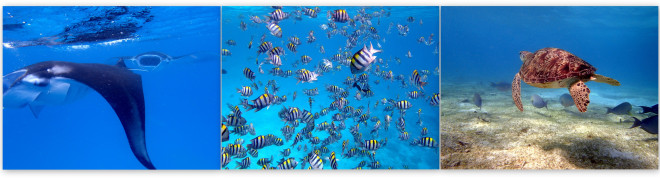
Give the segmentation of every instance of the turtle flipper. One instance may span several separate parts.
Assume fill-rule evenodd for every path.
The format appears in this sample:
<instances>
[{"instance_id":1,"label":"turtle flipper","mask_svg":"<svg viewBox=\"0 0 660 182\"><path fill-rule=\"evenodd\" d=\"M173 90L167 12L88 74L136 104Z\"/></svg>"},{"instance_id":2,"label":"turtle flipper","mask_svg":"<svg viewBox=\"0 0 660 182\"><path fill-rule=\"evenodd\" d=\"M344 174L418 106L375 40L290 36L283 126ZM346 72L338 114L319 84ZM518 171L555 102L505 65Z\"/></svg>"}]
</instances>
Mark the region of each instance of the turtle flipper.
<instances>
[{"instance_id":1,"label":"turtle flipper","mask_svg":"<svg viewBox=\"0 0 660 182\"><path fill-rule=\"evenodd\" d=\"M512 97L514 102L517 107L521 112L523 111L523 107L521 99L521 78L520 73L517 73L514 77L512 84Z\"/></svg>"},{"instance_id":2,"label":"turtle flipper","mask_svg":"<svg viewBox=\"0 0 660 182\"><path fill-rule=\"evenodd\" d=\"M592 77L593 81L597 82L610 84L610 85L614 86L618 86L622 85L616 80L602 75L596 74L595 73Z\"/></svg>"},{"instance_id":3,"label":"turtle flipper","mask_svg":"<svg viewBox=\"0 0 660 182\"><path fill-rule=\"evenodd\" d=\"M570 94L573 99L575 103L575 105L580 112L585 112L587 111L587 107L590 103L589 98L590 89L587 87L585 83L581 81L577 81L570 86L569 89Z\"/></svg>"}]
</instances>

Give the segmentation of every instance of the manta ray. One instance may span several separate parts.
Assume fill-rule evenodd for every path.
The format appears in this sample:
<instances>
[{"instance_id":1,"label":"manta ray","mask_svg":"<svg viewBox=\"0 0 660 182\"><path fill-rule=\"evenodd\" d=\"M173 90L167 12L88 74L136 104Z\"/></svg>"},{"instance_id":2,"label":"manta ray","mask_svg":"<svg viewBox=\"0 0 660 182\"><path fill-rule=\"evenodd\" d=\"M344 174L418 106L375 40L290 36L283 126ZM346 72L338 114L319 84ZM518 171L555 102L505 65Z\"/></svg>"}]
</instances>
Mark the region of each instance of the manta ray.
<instances>
[{"instance_id":1,"label":"manta ray","mask_svg":"<svg viewBox=\"0 0 660 182\"><path fill-rule=\"evenodd\" d=\"M128 70L123 60L119 60L117 65L111 65L92 63L77 63L61 61L46 61L33 64L13 72L3 77L3 99L5 108L16 108L29 107L36 118L44 106L60 104L72 101L90 88L99 93L112 107L119 119L123 127L131 149L138 161L145 167L149 169L155 169L147 152L145 136L145 107L141 76Z\"/></svg>"}]
</instances>

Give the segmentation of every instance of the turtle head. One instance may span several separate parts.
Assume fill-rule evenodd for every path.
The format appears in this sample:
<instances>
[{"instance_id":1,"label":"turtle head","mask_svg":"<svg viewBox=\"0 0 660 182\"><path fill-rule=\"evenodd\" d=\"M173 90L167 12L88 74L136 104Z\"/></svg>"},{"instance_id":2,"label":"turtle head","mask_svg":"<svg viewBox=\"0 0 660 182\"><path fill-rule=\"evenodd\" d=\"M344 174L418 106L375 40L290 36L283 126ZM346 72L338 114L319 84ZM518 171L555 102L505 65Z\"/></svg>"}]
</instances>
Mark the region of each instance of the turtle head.
<instances>
[{"instance_id":1,"label":"turtle head","mask_svg":"<svg viewBox=\"0 0 660 182\"><path fill-rule=\"evenodd\" d=\"M521 51L520 53L520 57L521 61L525 62L526 58L531 56L532 54L531 52L527 51Z\"/></svg>"}]
</instances>

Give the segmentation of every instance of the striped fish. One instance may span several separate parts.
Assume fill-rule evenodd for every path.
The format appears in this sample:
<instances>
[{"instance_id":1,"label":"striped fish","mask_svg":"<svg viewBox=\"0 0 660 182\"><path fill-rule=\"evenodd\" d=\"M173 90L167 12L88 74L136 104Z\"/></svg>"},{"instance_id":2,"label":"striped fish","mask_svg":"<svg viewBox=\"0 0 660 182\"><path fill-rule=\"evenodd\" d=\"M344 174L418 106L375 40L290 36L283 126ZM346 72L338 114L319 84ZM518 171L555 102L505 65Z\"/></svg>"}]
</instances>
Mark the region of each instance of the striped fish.
<instances>
[{"instance_id":1,"label":"striped fish","mask_svg":"<svg viewBox=\"0 0 660 182\"><path fill-rule=\"evenodd\" d=\"M272 42L262 42L258 48L257 52L259 53L257 54L265 53L269 51L274 48L273 47Z\"/></svg>"},{"instance_id":2,"label":"striped fish","mask_svg":"<svg viewBox=\"0 0 660 182\"><path fill-rule=\"evenodd\" d=\"M304 110L301 117L299 118L303 121L301 122L308 123L312 123L313 125L313 122L315 118L315 117L311 112Z\"/></svg>"},{"instance_id":3,"label":"striped fish","mask_svg":"<svg viewBox=\"0 0 660 182\"><path fill-rule=\"evenodd\" d=\"M314 137L310 139L310 143L314 144L315 145L320 143L321 142L318 136L316 137ZM310 133L311 135L311 132L307 132Z\"/></svg>"},{"instance_id":4,"label":"striped fish","mask_svg":"<svg viewBox=\"0 0 660 182\"><path fill-rule=\"evenodd\" d=\"M344 140L342 143L342 154L347 147L349 143L349 140Z\"/></svg>"},{"instance_id":5,"label":"striped fish","mask_svg":"<svg viewBox=\"0 0 660 182\"><path fill-rule=\"evenodd\" d=\"M368 140L364 142L363 143L362 148L365 148L363 149L373 151L379 149L381 145L380 144L377 140Z\"/></svg>"},{"instance_id":6,"label":"striped fish","mask_svg":"<svg viewBox=\"0 0 660 182\"><path fill-rule=\"evenodd\" d=\"M402 140L408 140L409 138L409 136L408 132L405 131L403 132L399 135L399 139Z\"/></svg>"},{"instance_id":7,"label":"striped fish","mask_svg":"<svg viewBox=\"0 0 660 182\"><path fill-rule=\"evenodd\" d=\"M372 43L368 49L366 45L352 56L350 64L351 72L353 74L355 74L363 72L376 60L376 56L373 56L373 54L383 51L374 49Z\"/></svg>"},{"instance_id":8,"label":"striped fish","mask_svg":"<svg viewBox=\"0 0 660 182\"><path fill-rule=\"evenodd\" d=\"M376 133L377 133L379 128L380 128L381 123L380 120L378 120L371 131L371 134Z\"/></svg>"},{"instance_id":9,"label":"striped fish","mask_svg":"<svg viewBox=\"0 0 660 182\"><path fill-rule=\"evenodd\" d=\"M284 75L284 72L278 67L274 67L276 68L273 68L268 72L274 75L275 76L280 76Z\"/></svg>"},{"instance_id":10,"label":"striped fish","mask_svg":"<svg viewBox=\"0 0 660 182\"><path fill-rule=\"evenodd\" d=\"M271 94L267 93L265 93L263 94L257 98L251 101L252 103L253 104L248 104L246 99L243 100L242 103L247 110L248 111L254 108L256 108L255 112L257 112L264 108L268 108L275 100L275 96Z\"/></svg>"},{"instance_id":11,"label":"striped fish","mask_svg":"<svg viewBox=\"0 0 660 182\"><path fill-rule=\"evenodd\" d=\"M437 148L438 146L438 144L433 138L429 137L423 137L418 140L417 145L425 147L433 148Z\"/></svg>"},{"instance_id":12,"label":"striped fish","mask_svg":"<svg viewBox=\"0 0 660 182\"><path fill-rule=\"evenodd\" d=\"M374 33L378 33L377 29L373 27L371 27L369 28L370 32L376 34Z\"/></svg>"},{"instance_id":13,"label":"striped fish","mask_svg":"<svg viewBox=\"0 0 660 182\"><path fill-rule=\"evenodd\" d=\"M240 126L245 125L246 121L243 117L232 114L230 114L225 118L226 117L222 116L222 123L226 123L228 127L229 126Z\"/></svg>"},{"instance_id":14,"label":"striped fish","mask_svg":"<svg viewBox=\"0 0 660 182\"><path fill-rule=\"evenodd\" d=\"M301 43L300 39L298 37L294 36L293 36L289 38L290 43L292 43L296 45L300 45Z\"/></svg>"},{"instance_id":15,"label":"striped fish","mask_svg":"<svg viewBox=\"0 0 660 182\"><path fill-rule=\"evenodd\" d=\"M265 60L269 60L269 63L276 67L278 67L282 65L282 63L281 59L279 55L275 55L275 54L270 56Z\"/></svg>"},{"instance_id":16,"label":"striped fish","mask_svg":"<svg viewBox=\"0 0 660 182\"><path fill-rule=\"evenodd\" d=\"M246 151L239 153L234 156L236 158L243 158L248 156L246 155L248 155Z\"/></svg>"},{"instance_id":17,"label":"striped fish","mask_svg":"<svg viewBox=\"0 0 660 182\"><path fill-rule=\"evenodd\" d=\"M241 112L239 107L237 106L233 106L230 104L228 104L229 109L230 107L231 114L233 114L237 116L241 116L242 112Z\"/></svg>"},{"instance_id":18,"label":"striped fish","mask_svg":"<svg viewBox=\"0 0 660 182\"><path fill-rule=\"evenodd\" d=\"M286 117L288 121L292 121L301 118L299 117L303 115L302 114L298 108L296 107L291 107L290 109L289 107L289 111L286 116Z\"/></svg>"},{"instance_id":19,"label":"striped fish","mask_svg":"<svg viewBox=\"0 0 660 182\"><path fill-rule=\"evenodd\" d=\"M255 77L256 79L254 72L250 69L246 67L243 71L244 76L252 81L254 81Z\"/></svg>"},{"instance_id":20,"label":"striped fish","mask_svg":"<svg viewBox=\"0 0 660 182\"><path fill-rule=\"evenodd\" d=\"M422 127L421 134L423 136L424 136L428 134L428 130L425 126L423 129Z\"/></svg>"},{"instance_id":21,"label":"striped fish","mask_svg":"<svg viewBox=\"0 0 660 182\"><path fill-rule=\"evenodd\" d=\"M345 119L343 115L341 113L337 113L333 115L332 118L333 121L343 121Z\"/></svg>"},{"instance_id":22,"label":"striped fish","mask_svg":"<svg viewBox=\"0 0 660 182\"><path fill-rule=\"evenodd\" d=\"M359 82L364 83L368 82L368 75L365 73L361 74L361 75L357 77L356 81Z\"/></svg>"},{"instance_id":23,"label":"striped fish","mask_svg":"<svg viewBox=\"0 0 660 182\"><path fill-rule=\"evenodd\" d=\"M277 146L282 146L283 144L283 140L280 138L275 138L273 142L271 143Z\"/></svg>"},{"instance_id":24,"label":"striped fish","mask_svg":"<svg viewBox=\"0 0 660 182\"><path fill-rule=\"evenodd\" d=\"M308 82L310 83L317 80L318 74L305 69L300 69L299 72L298 76L296 78L298 79L298 83L303 82L303 83Z\"/></svg>"},{"instance_id":25,"label":"striped fish","mask_svg":"<svg viewBox=\"0 0 660 182\"><path fill-rule=\"evenodd\" d=\"M335 152L333 151L330 156L330 160L331 168L336 170L337 168L337 160L335 154Z\"/></svg>"},{"instance_id":26,"label":"striped fish","mask_svg":"<svg viewBox=\"0 0 660 182\"><path fill-rule=\"evenodd\" d=\"M262 165L262 170L272 170L277 168L274 167L269 167L269 165Z\"/></svg>"},{"instance_id":27,"label":"striped fish","mask_svg":"<svg viewBox=\"0 0 660 182\"><path fill-rule=\"evenodd\" d=\"M394 106L399 109L401 110L405 110L411 107L412 107L412 105L409 101L404 100L394 103Z\"/></svg>"},{"instance_id":28,"label":"striped fish","mask_svg":"<svg viewBox=\"0 0 660 182\"><path fill-rule=\"evenodd\" d=\"M317 17L317 13L318 13L315 9L309 8L304 7L303 10L304 15L307 15L311 17L311 18L315 18Z\"/></svg>"},{"instance_id":29,"label":"striped fish","mask_svg":"<svg viewBox=\"0 0 660 182\"><path fill-rule=\"evenodd\" d=\"M328 148L324 146L324 147L321 148L320 151L321 154L324 154L330 151L329 150Z\"/></svg>"},{"instance_id":30,"label":"striped fish","mask_svg":"<svg viewBox=\"0 0 660 182\"><path fill-rule=\"evenodd\" d=\"M316 126L316 130L318 131L325 130L329 127L329 123L326 121L325 121L321 123Z\"/></svg>"},{"instance_id":31,"label":"striped fish","mask_svg":"<svg viewBox=\"0 0 660 182\"><path fill-rule=\"evenodd\" d=\"M268 56L277 55L283 55L285 53L283 48L281 47L275 47L273 48L269 51L267 53Z\"/></svg>"},{"instance_id":32,"label":"striped fish","mask_svg":"<svg viewBox=\"0 0 660 182\"><path fill-rule=\"evenodd\" d=\"M221 55L224 56L231 56L231 52L230 51L226 49L222 49L221 51Z\"/></svg>"},{"instance_id":33,"label":"striped fish","mask_svg":"<svg viewBox=\"0 0 660 182\"><path fill-rule=\"evenodd\" d=\"M273 156L269 157L271 158L262 158L257 161L257 164L261 166L268 165L273 161Z\"/></svg>"},{"instance_id":34,"label":"striped fish","mask_svg":"<svg viewBox=\"0 0 660 182\"><path fill-rule=\"evenodd\" d=\"M344 91L343 90L343 89L335 85L328 85L327 87L326 85L326 90L330 92L336 93Z\"/></svg>"},{"instance_id":35,"label":"striped fish","mask_svg":"<svg viewBox=\"0 0 660 182\"><path fill-rule=\"evenodd\" d=\"M273 22L267 22L266 26L267 28L273 36L280 38L282 37L282 30L280 26Z\"/></svg>"},{"instance_id":36,"label":"striped fish","mask_svg":"<svg viewBox=\"0 0 660 182\"><path fill-rule=\"evenodd\" d=\"M414 17L411 16L407 18L407 22L410 22L411 23L415 21Z\"/></svg>"},{"instance_id":37,"label":"striped fish","mask_svg":"<svg viewBox=\"0 0 660 182\"><path fill-rule=\"evenodd\" d=\"M298 162L294 159L296 158L290 158L286 160L282 160L277 166L277 169L287 169L285 170L293 169L297 166Z\"/></svg>"},{"instance_id":38,"label":"striped fish","mask_svg":"<svg viewBox=\"0 0 660 182\"><path fill-rule=\"evenodd\" d=\"M438 93L434 93L433 96L429 97L429 99L428 99L430 104L433 106L438 106L440 103L440 94Z\"/></svg>"},{"instance_id":39,"label":"striped fish","mask_svg":"<svg viewBox=\"0 0 660 182\"><path fill-rule=\"evenodd\" d=\"M361 161L358 165L357 167L363 167L368 163L365 161Z\"/></svg>"},{"instance_id":40,"label":"striped fish","mask_svg":"<svg viewBox=\"0 0 660 182\"><path fill-rule=\"evenodd\" d=\"M318 71L322 73L329 72L331 69L332 71L332 65L324 64L321 65L320 64L318 68L317 66Z\"/></svg>"},{"instance_id":41,"label":"striped fish","mask_svg":"<svg viewBox=\"0 0 660 182\"><path fill-rule=\"evenodd\" d=\"M364 95L366 96L364 97L370 97L374 96L374 95L373 91L369 90L367 91L366 91Z\"/></svg>"},{"instance_id":42,"label":"striped fish","mask_svg":"<svg viewBox=\"0 0 660 182\"><path fill-rule=\"evenodd\" d=\"M231 159L230 155L227 153L223 153L221 159L222 160L221 163L222 167L226 167L226 165L228 165L230 163Z\"/></svg>"},{"instance_id":43,"label":"striped fish","mask_svg":"<svg viewBox=\"0 0 660 182\"><path fill-rule=\"evenodd\" d=\"M429 83L428 82L424 82L423 83L422 78L419 74L417 70L414 70L412 74L410 79L414 86L415 85L419 89L421 88L423 91L423 86L424 86Z\"/></svg>"},{"instance_id":44,"label":"striped fish","mask_svg":"<svg viewBox=\"0 0 660 182\"><path fill-rule=\"evenodd\" d=\"M252 157L257 158L258 156L258 150L254 149L249 150L248 152Z\"/></svg>"},{"instance_id":45,"label":"striped fish","mask_svg":"<svg viewBox=\"0 0 660 182\"><path fill-rule=\"evenodd\" d=\"M312 58L306 55L302 55L304 56L301 56L301 62L305 65L311 62L312 60Z\"/></svg>"},{"instance_id":46,"label":"striped fish","mask_svg":"<svg viewBox=\"0 0 660 182\"><path fill-rule=\"evenodd\" d=\"M297 53L297 45L293 43L288 43L287 46L287 48L291 51L295 53Z\"/></svg>"},{"instance_id":47,"label":"striped fish","mask_svg":"<svg viewBox=\"0 0 660 182\"><path fill-rule=\"evenodd\" d=\"M243 145L237 144L230 144L227 146L226 153L227 153L231 156L237 155L241 153L245 153L246 151L246 149L241 146Z\"/></svg>"},{"instance_id":48,"label":"striped fish","mask_svg":"<svg viewBox=\"0 0 660 182\"><path fill-rule=\"evenodd\" d=\"M365 114L362 114L359 118L358 122L361 122L365 121L369 119L369 115Z\"/></svg>"},{"instance_id":49,"label":"striped fish","mask_svg":"<svg viewBox=\"0 0 660 182\"><path fill-rule=\"evenodd\" d=\"M378 169L382 166L381 165L379 161L374 161L376 162L371 162L369 165L370 168L371 166L371 169Z\"/></svg>"},{"instance_id":50,"label":"striped fish","mask_svg":"<svg viewBox=\"0 0 660 182\"><path fill-rule=\"evenodd\" d=\"M405 119L402 117L400 117L397 123L397 129L402 132L405 131Z\"/></svg>"},{"instance_id":51,"label":"striped fish","mask_svg":"<svg viewBox=\"0 0 660 182\"><path fill-rule=\"evenodd\" d=\"M261 135L254 138L251 140L251 144L248 144L247 147L249 149L260 149L268 145L270 143L266 140L266 136L262 135Z\"/></svg>"},{"instance_id":52,"label":"striped fish","mask_svg":"<svg viewBox=\"0 0 660 182\"><path fill-rule=\"evenodd\" d=\"M336 54L331 58L336 61L342 60L342 58L343 58L341 54L337 53L339 54Z\"/></svg>"},{"instance_id":53,"label":"striped fish","mask_svg":"<svg viewBox=\"0 0 660 182\"><path fill-rule=\"evenodd\" d=\"M285 135L291 134L295 132L295 128L288 125L284 125L286 126L281 129L281 130L284 136Z\"/></svg>"},{"instance_id":54,"label":"striped fish","mask_svg":"<svg viewBox=\"0 0 660 182\"><path fill-rule=\"evenodd\" d=\"M344 23L350 20L350 17L346 11L347 10L341 9L337 9L339 10L329 11L328 12L328 16L332 18L329 20L336 22Z\"/></svg>"},{"instance_id":55,"label":"striped fish","mask_svg":"<svg viewBox=\"0 0 660 182\"><path fill-rule=\"evenodd\" d=\"M246 157L246 158L239 162L237 160L238 166L236 166L241 168L239 169L244 169L248 168L251 164L250 159L250 157Z\"/></svg>"},{"instance_id":56,"label":"striped fish","mask_svg":"<svg viewBox=\"0 0 660 182\"><path fill-rule=\"evenodd\" d=\"M341 97L345 98L349 96L349 95L348 91L344 91L338 94L339 96L340 97Z\"/></svg>"},{"instance_id":57,"label":"striped fish","mask_svg":"<svg viewBox=\"0 0 660 182\"><path fill-rule=\"evenodd\" d=\"M349 158L354 156L358 153L358 149L356 148L352 148L348 151L347 151L345 155L344 156L344 157L348 157Z\"/></svg>"},{"instance_id":58,"label":"striped fish","mask_svg":"<svg viewBox=\"0 0 660 182\"><path fill-rule=\"evenodd\" d=\"M288 77L292 75L293 73L293 71L289 70L286 71L282 73L284 74L281 76L285 77Z\"/></svg>"},{"instance_id":59,"label":"striped fish","mask_svg":"<svg viewBox=\"0 0 660 182\"><path fill-rule=\"evenodd\" d=\"M295 138L294 139L294 143L290 146L293 146L297 144L298 142L303 140L303 136L299 133L297 133Z\"/></svg>"},{"instance_id":60,"label":"striped fish","mask_svg":"<svg viewBox=\"0 0 660 182\"><path fill-rule=\"evenodd\" d=\"M227 126L224 124L222 124L221 129L221 141L224 141L222 142L229 140L229 132Z\"/></svg>"},{"instance_id":61,"label":"striped fish","mask_svg":"<svg viewBox=\"0 0 660 182\"><path fill-rule=\"evenodd\" d=\"M254 21L252 22L258 24L262 23L262 20L257 16L250 16L250 18L249 16L250 20Z\"/></svg>"},{"instance_id":62,"label":"striped fish","mask_svg":"<svg viewBox=\"0 0 660 182\"><path fill-rule=\"evenodd\" d=\"M246 135L248 132L252 134L254 132L254 128L252 124L248 125L244 125L235 127L231 132L232 133L242 135Z\"/></svg>"},{"instance_id":63,"label":"striped fish","mask_svg":"<svg viewBox=\"0 0 660 182\"><path fill-rule=\"evenodd\" d=\"M243 86L242 88L238 89L237 88L237 93L239 93L242 95L240 96L244 96L248 97L252 95L253 93L252 88L248 86Z\"/></svg>"},{"instance_id":64,"label":"striped fish","mask_svg":"<svg viewBox=\"0 0 660 182\"><path fill-rule=\"evenodd\" d=\"M421 92L415 91L411 91L413 92L409 92L408 95L410 99L415 99L419 98L422 94L419 93Z\"/></svg>"},{"instance_id":65,"label":"striped fish","mask_svg":"<svg viewBox=\"0 0 660 182\"><path fill-rule=\"evenodd\" d=\"M280 152L281 154L281 155L285 157L290 155L291 151L292 150L288 148Z\"/></svg>"},{"instance_id":66,"label":"striped fish","mask_svg":"<svg viewBox=\"0 0 660 182\"><path fill-rule=\"evenodd\" d=\"M270 13L269 16L270 14L270 19L274 21L280 21L287 18L288 16L288 14L284 12L280 9L276 9L276 10Z\"/></svg>"},{"instance_id":67,"label":"striped fish","mask_svg":"<svg viewBox=\"0 0 660 182\"><path fill-rule=\"evenodd\" d=\"M319 157L316 153L312 152L313 153L309 153L307 157L309 159L307 160L312 168L313 169L323 169L323 161L320 156Z\"/></svg>"}]
</instances>

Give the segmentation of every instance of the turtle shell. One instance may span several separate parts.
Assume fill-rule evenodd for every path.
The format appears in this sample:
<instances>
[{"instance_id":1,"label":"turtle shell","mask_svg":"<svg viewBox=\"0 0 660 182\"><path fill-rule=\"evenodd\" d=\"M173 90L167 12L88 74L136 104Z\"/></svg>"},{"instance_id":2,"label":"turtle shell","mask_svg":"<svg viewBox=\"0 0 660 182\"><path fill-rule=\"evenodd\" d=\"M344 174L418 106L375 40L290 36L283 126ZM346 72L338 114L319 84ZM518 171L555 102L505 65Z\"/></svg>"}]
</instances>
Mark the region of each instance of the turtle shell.
<instances>
[{"instance_id":1,"label":"turtle shell","mask_svg":"<svg viewBox=\"0 0 660 182\"><path fill-rule=\"evenodd\" d=\"M569 79L574 80L580 80L587 79L595 73L596 69L591 65L585 61L569 52L558 48L546 48L538 50L534 53L525 52L521 52L521 59L523 59L523 64L519 72L524 82L531 84L544 84L553 83ZM564 84L560 84L559 87L568 87Z\"/></svg>"}]
</instances>

